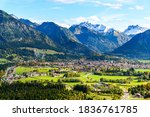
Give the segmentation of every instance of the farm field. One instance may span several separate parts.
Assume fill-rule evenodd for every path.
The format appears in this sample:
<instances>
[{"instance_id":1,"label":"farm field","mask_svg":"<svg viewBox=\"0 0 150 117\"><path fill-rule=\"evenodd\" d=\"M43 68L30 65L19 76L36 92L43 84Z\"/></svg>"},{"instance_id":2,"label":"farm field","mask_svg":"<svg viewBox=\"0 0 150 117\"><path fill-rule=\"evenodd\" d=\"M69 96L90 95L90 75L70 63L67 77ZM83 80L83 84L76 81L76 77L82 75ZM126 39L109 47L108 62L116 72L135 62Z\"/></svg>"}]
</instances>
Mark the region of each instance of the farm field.
<instances>
[{"instance_id":1,"label":"farm field","mask_svg":"<svg viewBox=\"0 0 150 117\"><path fill-rule=\"evenodd\" d=\"M144 97L142 92L141 94L139 89L139 93L137 92L133 89L142 85L147 85L150 81L150 70L147 68L142 69L140 68L136 69L132 68L128 69L121 69L117 67L111 67L107 68L94 66L92 67L82 66L82 64L76 64L78 63L73 64L73 62L69 63L58 62L58 63L55 62L51 64L46 63L46 65L38 65L37 63L33 63L36 65L32 65L28 64L9 67L6 71L5 76L8 76L1 81L6 81L10 84L15 83L14 85L19 85L23 83L23 85L28 85L33 84L33 86L38 86L37 88L49 85L56 85L55 89L58 85L64 85L66 91L76 91L82 93L87 96L80 97L82 98L96 100L111 100L115 99L132 100L138 100L149 99ZM1 86L5 85L2 82ZM78 99L78 95L77 97L74 99ZM44 86L39 86L42 85Z\"/></svg>"},{"instance_id":2,"label":"farm field","mask_svg":"<svg viewBox=\"0 0 150 117\"><path fill-rule=\"evenodd\" d=\"M45 68L41 68L29 67L22 67L20 66L16 68L15 71L16 74L21 75L24 73L33 72L34 71L41 72L45 72L45 73L49 71L50 70L55 70L59 68L47 68L49 67Z\"/></svg>"},{"instance_id":3,"label":"farm field","mask_svg":"<svg viewBox=\"0 0 150 117\"><path fill-rule=\"evenodd\" d=\"M135 69L136 71L143 72L150 72L150 69Z\"/></svg>"},{"instance_id":4,"label":"farm field","mask_svg":"<svg viewBox=\"0 0 150 117\"><path fill-rule=\"evenodd\" d=\"M103 76L97 75L92 74L94 73L86 72L79 72L80 76L78 77L69 77L66 79L78 79L82 81L84 83L85 83L88 81L96 81L94 82L98 83L100 82L100 78L109 79L107 80L128 79L126 78L130 77L134 79L130 84L124 84L126 85L120 84L120 86L131 86L145 84L148 82L138 82L136 78L138 77L134 76L111 76L101 75ZM48 73L50 69L51 70L58 70L58 68L47 67L45 68L46 67L41 68L27 67L22 67L20 66L16 68L15 71L16 74L21 75L24 73L27 73L35 71L41 73ZM53 80L54 82L58 82L59 79L64 79L64 73L60 73L59 75L54 77L50 76L46 75L48 76L42 76L28 77L24 79L20 79L17 81L26 82L33 80L46 80L51 81ZM146 72L150 71L149 69L136 69L136 71L145 72ZM67 71L70 69L62 69ZM72 83L68 83L66 84L70 84ZM89 84L91 83L86 83L88 84ZM116 84L118 83L113 83Z\"/></svg>"},{"instance_id":5,"label":"farm field","mask_svg":"<svg viewBox=\"0 0 150 117\"><path fill-rule=\"evenodd\" d=\"M24 83L34 81L40 81L44 82L45 81L54 82L56 83L60 81L61 82L66 85L71 86L73 86L79 84L85 84L90 86L94 84L100 83L100 79L103 78L109 80L118 80L122 79L124 80L128 78L129 78L129 76L109 76L102 75L102 76L92 74L94 73L86 72L79 72L80 76L81 77L69 77L66 79L77 79L80 81L78 82L74 81L76 82L68 81L69 82L64 82L62 81L67 78L62 77L64 76L64 73L59 74L59 75L54 77L50 76L46 75L48 76L39 76L29 77L17 80L16 81L22 82ZM36 70L37 71L40 73L48 73L50 69L51 70L58 70L58 68L53 68L49 67L45 68L40 68L26 67L22 67L20 66L15 69L16 73L16 74L21 75L24 73L26 73L31 72ZM124 84L118 83L107 82L107 84L112 84L118 86L123 89L129 89L127 88L131 87L144 84L149 83L147 82L138 82L137 77L135 76L130 76L134 80L129 83ZM144 72L142 71L148 71L148 68L147 70L141 69L136 69L136 71ZM67 71L69 70L67 69L66 69Z\"/></svg>"},{"instance_id":6,"label":"farm field","mask_svg":"<svg viewBox=\"0 0 150 117\"><path fill-rule=\"evenodd\" d=\"M146 63L150 63L150 60L138 60L139 62Z\"/></svg>"}]
</instances>

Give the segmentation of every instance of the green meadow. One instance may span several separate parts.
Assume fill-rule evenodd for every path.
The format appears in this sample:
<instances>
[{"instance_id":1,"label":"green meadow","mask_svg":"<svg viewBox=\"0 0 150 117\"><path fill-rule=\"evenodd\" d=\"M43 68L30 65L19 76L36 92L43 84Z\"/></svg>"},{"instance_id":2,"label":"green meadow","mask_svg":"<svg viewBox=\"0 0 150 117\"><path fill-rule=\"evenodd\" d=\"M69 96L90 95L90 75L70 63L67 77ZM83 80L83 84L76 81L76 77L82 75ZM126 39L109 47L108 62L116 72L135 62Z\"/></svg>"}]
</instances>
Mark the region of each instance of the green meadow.
<instances>
[{"instance_id":1,"label":"green meadow","mask_svg":"<svg viewBox=\"0 0 150 117\"><path fill-rule=\"evenodd\" d=\"M139 62L146 63L150 63L150 60L139 60Z\"/></svg>"},{"instance_id":2,"label":"green meadow","mask_svg":"<svg viewBox=\"0 0 150 117\"><path fill-rule=\"evenodd\" d=\"M103 76L95 75L91 74L93 73L83 72L79 72L80 76L81 77L71 77L67 78L68 79L77 79L81 81L82 82L62 82L65 84L71 86L78 84L83 84L92 85L100 82L101 77L102 78L110 80L115 80L126 79L130 77L134 80L129 83L131 84L127 84L115 83L107 82L108 84L112 84L122 87L120 88L124 88L128 89L130 87L139 85L148 83L146 82L138 82L137 77L135 76L109 76L101 75ZM16 81L24 82L28 82L36 80L40 81L44 81L46 80L52 82L50 81L55 82L56 82L66 79L66 78L63 77L64 75L64 73L63 73L59 74L60 75L54 77L50 76L46 75L48 76L39 76L23 78ZM48 70L58 70L58 68L43 67L43 68L28 67L24 67L20 66L15 69L16 74L21 75L24 73L32 72L36 70L37 72L42 73L46 73L50 71ZM149 71L149 69L136 69L136 71L145 72L145 71ZM67 72L69 69L66 68Z\"/></svg>"},{"instance_id":3,"label":"green meadow","mask_svg":"<svg viewBox=\"0 0 150 117\"><path fill-rule=\"evenodd\" d=\"M135 71L140 72L150 72L150 69L135 69Z\"/></svg>"},{"instance_id":4,"label":"green meadow","mask_svg":"<svg viewBox=\"0 0 150 117\"><path fill-rule=\"evenodd\" d=\"M96 90L98 90L98 87L102 85L102 83L106 84L106 87L109 86L109 85L118 87L124 91L125 89L126 91L130 88L139 85L150 83L150 81L139 81L137 76L119 76L111 75L113 76L107 75L94 75L94 73L90 72L85 72L81 71L79 72L71 70L71 68L67 68L47 67L37 67L27 66L29 67L23 66L19 66L15 68L15 74L20 76L20 78L15 80L15 82L27 83L31 82L38 81L44 84L48 82L58 83L62 83L65 84L65 85L68 90L72 90L77 84L83 85L82 84L89 86L93 91L97 86ZM92 92L91 90L91 92L87 94L87 99L89 95L89 99L91 98L95 100L113 100L115 95L113 95L110 93ZM148 69L135 69L136 72L140 72L142 73L146 72L150 72L150 70ZM65 76L66 73L77 73L77 76ZM130 97L127 99L133 100L137 99L130 94ZM104 81L100 83L100 79L104 79ZM29 74L25 77L22 76L26 76L23 74ZM130 82L127 81L131 80L130 81ZM128 82L123 82L126 81ZM30 74L34 74L32 75ZM35 77L34 75L35 74Z\"/></svg>"},{"instance_id":5,"label":"green meadow","mask_svg":"<svg viewBox=\"0 0 150 117\"><path fill-rule=\"evenodd\" d=\"M16 74L21 75L24 73L32 72L36 70L37 72L44 73L48 72L50 70L55 70L59 68L50 68L48 67L42 68L28 67L22 67L20 66L15 69Z\"/></svg>"}]
</instances>

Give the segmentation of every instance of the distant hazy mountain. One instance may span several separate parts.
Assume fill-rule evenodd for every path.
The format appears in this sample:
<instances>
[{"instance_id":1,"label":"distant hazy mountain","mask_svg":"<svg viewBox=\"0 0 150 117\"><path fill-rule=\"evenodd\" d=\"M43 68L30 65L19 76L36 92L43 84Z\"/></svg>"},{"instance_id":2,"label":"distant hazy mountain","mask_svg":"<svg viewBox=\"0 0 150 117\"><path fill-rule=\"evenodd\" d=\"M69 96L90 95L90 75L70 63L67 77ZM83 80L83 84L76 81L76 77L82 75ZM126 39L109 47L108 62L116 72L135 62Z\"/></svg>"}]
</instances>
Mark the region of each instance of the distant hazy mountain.
<instances>
[{"instance_id":1,"label":"distant hazy mountain","mask_svg":"<svg viewBox=\"0 0 150 117\"><path fill-rule=\"evenodd\" d=\"M68 52L74 54L79 54L77 55L81 54L86 55L91 55L93 52L88 48L79 42L78 40L71 31L66 28L64 28L52 22L45 22L40 25L38 26L37 27L36 29L49 36L54 41L56 45L62 49L62 51Z\"/></svg>"},{"instance_id":2,"label":"distant hazy mountain","mask_svg":"<svg viewBox=\"0 0 150 117\"><path fill-rule=\"evenodd\" d=\"M115 55L120 55L128 57L136 58L147 59L147 58L150 59L150 30L148 30L142 33L138 34L135 36L128 42L114 51L113 53L117 54Z\"/></svg>"},{"instance_id":3,"label":"distant hazy mountain","mask_svg":"<svg viewBox=\"0 0 150 117\"><path fill-rule=\"evenodd\" d=\"M36 23L34 23L27 19L21 19L23 18L19 19L19 21L25 24L34 28L35 28L39 25Z\"/></svg>"},{"instance_id":4,"label":"distant hazy mountain","mask_svg":"<svg viewBox=\"0 0 150 117\"><path fill-rule=\"evenodd\" d=\"M137 34L142 33L147 30L148 30L148 28L142 27L141 27L138 25L129 25L131 26L127 26L129 27L123 32L127 35L133 36Z\"/></svg>"},{"instance_id":5,"label":"distant hazy mountain","mask_svg":"<svg viewBox=\"0 0 150 117\"><path fill-rule=\"evenodd\" d=\"M95 24L97 25L90 24L92 23L84 22L78 25L74 25L70 27L70 29L78 39L79 41L88 47L97 52L101 53L113 51L115 49L119 47L131 39L126 35L120 32L113 29L107 29L106 26Z\"/></svg>"}]
</instances>

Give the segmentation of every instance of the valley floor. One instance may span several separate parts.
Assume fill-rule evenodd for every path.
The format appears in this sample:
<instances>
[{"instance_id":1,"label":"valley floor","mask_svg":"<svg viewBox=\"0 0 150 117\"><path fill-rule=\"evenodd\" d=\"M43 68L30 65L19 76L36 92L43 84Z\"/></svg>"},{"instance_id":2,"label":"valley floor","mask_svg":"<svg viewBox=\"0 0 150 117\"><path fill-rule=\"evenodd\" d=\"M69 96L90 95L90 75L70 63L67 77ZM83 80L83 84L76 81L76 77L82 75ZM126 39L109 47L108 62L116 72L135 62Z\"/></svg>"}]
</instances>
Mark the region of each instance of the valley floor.
<instances>
[{"instance_id":1,"label":"valley floor","mask_svg":"<svg viewBox=\"0 0 150 117\"><path fill-rule=\"evenodd\" d=\"M124 63L126 64L120 62L104 61L99 62L97 61L93 62L87 61L71 61L69 62L48 62L38 63L38 62L31 65L30 63L23 63L19 65L8 67L5 73L1 79L1 82L7 82L11 85L17 83L21 83L25 84L30 83L32 84L33 82L42 83L45 87L48 83L57 84L62 84L65 86L65 90L71 91L75 91L83 93L87 97L84 99L101 100L110 100L114 99L129 100L133 100L135 99L142 100L147 98L148 100L147 94L143 94L143 93L139 91L133 92L133 91L132 87L136 87L150 83L150 78L145 79L144 75L148 75L149 76L150 71L147 64L147 68L142 68L146 66L141 64L129 63L131 64ZM0 88L1 91L3 88L3 84ZM118 67L118 65L121 65L121 63L123 67ZM131 69L124 68L125 67L129 67ZM86 88L86 92L84 91ZM134 66L135 68L131 67ZM5 96L5 91L4 94Z\"/></svg>"}]
</instances>

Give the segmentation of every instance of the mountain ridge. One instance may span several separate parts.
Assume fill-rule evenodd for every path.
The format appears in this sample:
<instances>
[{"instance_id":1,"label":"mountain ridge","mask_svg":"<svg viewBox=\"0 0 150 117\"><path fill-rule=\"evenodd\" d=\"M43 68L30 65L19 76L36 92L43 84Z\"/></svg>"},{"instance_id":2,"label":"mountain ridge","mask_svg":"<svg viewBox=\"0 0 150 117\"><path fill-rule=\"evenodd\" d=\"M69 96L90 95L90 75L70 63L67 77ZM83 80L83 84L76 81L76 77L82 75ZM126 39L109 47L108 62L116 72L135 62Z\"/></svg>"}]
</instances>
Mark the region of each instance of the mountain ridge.
<instances>
[{"instance_id":1,"label":"mountain ridge","mask_svg":"<svg viewBox=\"0 0 150 117\"><path fill-rule=\"evenodd\" d=\"M64 51L69 52L76 52L73 54L85 54L89 55L92 54L92 50L91 50L79 42L78 40L71 31L66 28L60 26L52 22L45 22L40 25L36 27L36 29L47 35L51 38L52 38L56 45L57 45L63 49Z\"/></svg>"},{"instance_id":2,"label":"mountain ridge","mask_svg":"<svg viewBox=\"0 0 150 117\"><path fill-rule=\"evenodd\" d=\"M123 32L118 31L112 28L108 28L102 24L94 24L87 22L80 22L82 23L76 25L72 25L69 29L67 28L62 27L58 25L53 22L43 22L41 25L34 23L27 19L20 19L13 15L13 16L1 10L0 11L0 52L2 53L11 54L21 52L20 56L24 51L27 54L24 50L20 50L20 48L30 48L30 53L31 55L31 48L35 49L33 48L42 49L48 49L53 50L64 53L65 55L82 56L88 56L92 57L92 56L110 53L114 53L114 55L121 54L127 56L131 56L136 57L133 53L138 54L144 57L147 55L149 56L149 50L150 52L149 45L149 31L147 28L141 27L138 25L133 26L135 25L128 26L128 28ZM0 54L1 57L3 55L1 54Z\"/></svg>"},{"instance_id":3,"label":"mountain ridge","mask_svg":"<svg viewBox=\"0 0 150 117\"><path fill-rule=\"evenodd\" d=\"M130 25L130 27L129 25L127 29L125 29L123 33L125 33L125 34L133 37L134 36L140 33L142 33L146 31L147 29L148 31L148 28L139 26L140 25Z\"/></svg>"},{"instance_id":4,"label":"mountain ridge","mask_svg":"<svg viewBox=\"0 0 150 117\"><path fill-rule=\"evenodd\" d=\"M136 35L128 42L122 46L118 48L114 51L112 53L114 54L123 56L128 57L135 58L146 59L150 59L150 30L148 30L144 32Z\"/></svg>"},{"instance_id":5,"label":"mountain ridge","mask_svg":"<svg viewBox=\"0 0 150 117\"><path fill-rule=\"evenodd\" d=\"M84 23L84 22L78 25L74 25L69 28L74 35L76 36L79 41L85 45L93 50L98 52L100 53L104 53L112 51L123 44L130 40L130 38L126 35L125 35L122 33L113 29L108 29L105 27L106 28L102 28L105 30L98 32L100 31L94 28L93 30L93 27L102 26L100 25L94 25L90 23L88 25L88 22Z\"/></svg>"}]
</instances>

